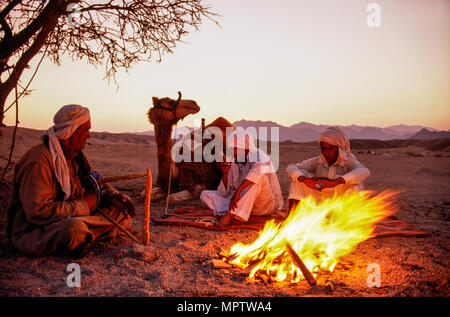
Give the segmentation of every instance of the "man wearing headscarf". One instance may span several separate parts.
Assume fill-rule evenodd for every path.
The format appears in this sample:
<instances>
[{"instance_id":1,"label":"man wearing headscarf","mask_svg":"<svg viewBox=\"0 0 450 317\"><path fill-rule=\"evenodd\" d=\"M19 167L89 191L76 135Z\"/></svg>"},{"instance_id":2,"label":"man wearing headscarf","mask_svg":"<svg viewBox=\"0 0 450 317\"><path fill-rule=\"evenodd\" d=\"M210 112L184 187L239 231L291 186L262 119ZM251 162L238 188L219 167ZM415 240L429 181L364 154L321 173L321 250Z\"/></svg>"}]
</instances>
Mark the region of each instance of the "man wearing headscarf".
<instances>
[{"instance_id":1,"label":"man wearing headscarf","mask_svg":"<svg viewBox=\"0 0 450 317\"><path fill-rule=\"evenodd\" d=\"M238 128L226 138L226 147L231 150L227 157L230 163L221 165L223 174L217 191L213 190L203 190L199 198L212 210L216 216L222 216L219 224L224 225L228 225L235 219L242 222L247 222L251 214L256 215L269 215L283 207L283 200L280 187L274 166L268 155L261 150L255 147L253 139L250 133L241 128Z\"/></svg>"},{"instance_id":2,"label":"man wearing headscarf","mask_svg":"<svg viewBox=\"0 0 450 317\"><path fill-rule=\"evenodd\" d=\"M97 195L86 190L91 172L91 168L82 151L90 134L89 130L91 126L89 108L71 104L63 107L54 115L54 126L45 131L42 137L43 142L29 150L16 165L14 175L14 184L11 208L8 213L8 237L13 247L20 252L29 256L40 256L62 251L76 258L83 257L93 241L110 239L118 234L116 227L95 212L98 205ZM104 212L125 227L131 227L131 218L134 214L134 207L129 197L120 194L109 186L105 191Z\"/></svg>"},{"instance_id":3,"label":"man wearing headscarf","mask_svg":"<svg viewBox=\"0 0 450 317\"><path fill-rule=\"evenodd\" d=\"M364 183L370 176L370 171L357 160L355 156L351 153L349 140L339 127L329 127L319 135L318 141L321 150L321 154L317 156L296 164L290 164L286 169L287 174L291 182L288 199L288 206L290 210L296 206L300 200L306 197L311 196L318 200L326 198L330 198L336 193L341 194L348 190L355 190L360 191L364 189Z\"/></svg>"}]
</instances>

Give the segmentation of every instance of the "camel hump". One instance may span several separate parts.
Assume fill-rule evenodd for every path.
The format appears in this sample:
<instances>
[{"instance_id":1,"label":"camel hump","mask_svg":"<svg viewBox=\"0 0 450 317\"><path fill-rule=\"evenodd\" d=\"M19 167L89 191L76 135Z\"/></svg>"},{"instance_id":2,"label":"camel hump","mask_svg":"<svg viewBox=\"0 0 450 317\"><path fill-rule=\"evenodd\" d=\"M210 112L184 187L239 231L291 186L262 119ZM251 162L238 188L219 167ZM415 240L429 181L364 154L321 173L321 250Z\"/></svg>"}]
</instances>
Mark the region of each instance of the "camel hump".
<instances>
[{"instance_id":1,"label":"camel hump","mask_svg":"<svg viewBox=\"0 0 450 317\"><path fill-rule=\"evenodd\" d=\"M235 128L235 126L226 119L222 117L218 117L212 122L205 127L205 128L212 127L217 127L223 131L226 131L226 128L229 127Z\"/></svg>"}]
</instances>

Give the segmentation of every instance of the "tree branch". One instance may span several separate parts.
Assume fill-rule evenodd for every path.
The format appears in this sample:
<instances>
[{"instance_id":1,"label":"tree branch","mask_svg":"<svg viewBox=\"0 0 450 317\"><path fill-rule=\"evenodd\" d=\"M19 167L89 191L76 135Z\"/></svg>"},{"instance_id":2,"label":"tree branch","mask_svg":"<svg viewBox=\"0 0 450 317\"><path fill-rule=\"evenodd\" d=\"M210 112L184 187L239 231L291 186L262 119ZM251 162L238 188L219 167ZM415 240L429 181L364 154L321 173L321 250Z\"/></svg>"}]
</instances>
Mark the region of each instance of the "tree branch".
<instances>
[{"instance_id":1,"label":"tree branch","mask_svg":"<svg viewBox=\"0 0 450 317\"><path fill-rule=\"evenodd\" d=\"M12 0L14 1L10 1L6 7L0 12L0 21L1 21L5 20L6 16L10 13L12 9L22 2L22 0Z\"/></svg>"},{"instance_id":2,"label":"tree branch","mask_svg":"<svg viewBox=\"0 0 450 317\"><path fill-rule=\"evenodd\" d=\"M24 52L15 65L13 70L11 74L5 82L0 85L2 90L10 92L14 87L16 85L24 70L28 65L31 60L40 50L45 43L47 38L54 28L57 22L59 16L55 15L53 17L48 19L46 23L39 33L30 47Z\"/></svg>"},{"instance_id":3,"label":"tree branch","mask_svg":"<svg viewBox=\"0 0 450 317\"><path fill-rule=\"evenodd\" d=\"M61 13L66 7L63 0L51 0L45 7L36 19L35 19L26 27L21 31L15 35L11 38L7 38L3 39L0 43L0 60L4 59L11 56L17 50L27 43L36 33L40 29L48 22L50 18L59 12L60 16ZM79 2L80 0L76 0L67 2L67 4L72 3Z\"/></svg>"},{"instance_id":4,"label":"tree branch","mask_svg":"<svg viewBox=\"0 0 450 317\"><path fill-rule=\"evenodd\" d=\"M32 58L45 48L51 61L59 65L62 56L67 55L73 59L81 60L86 58L92 65L105 65L105 78L112 79L117 86L116 73L121 67L128 71L135 63L143 61L150 62L154 60L161 61L163 54L170 53L188 32L189 27L197 30L204 17L217 23L214 19L218 14L209 11L209 7L202 4L202 0L41 0L10 0L8 4L3 0L0 15L5 18L0 23L5 35L0 41L0 126L3 121L6 100ZM8 68L9 59L16 61L9 77L5 72ZM79 8L72 12L67 12L67 5L78 3ZM67 17L78 18L75 24L68 23ZM6 81L1 83L3 73ZM25 88L20 95L26 92Z\"/></svg>"}]
</instances>

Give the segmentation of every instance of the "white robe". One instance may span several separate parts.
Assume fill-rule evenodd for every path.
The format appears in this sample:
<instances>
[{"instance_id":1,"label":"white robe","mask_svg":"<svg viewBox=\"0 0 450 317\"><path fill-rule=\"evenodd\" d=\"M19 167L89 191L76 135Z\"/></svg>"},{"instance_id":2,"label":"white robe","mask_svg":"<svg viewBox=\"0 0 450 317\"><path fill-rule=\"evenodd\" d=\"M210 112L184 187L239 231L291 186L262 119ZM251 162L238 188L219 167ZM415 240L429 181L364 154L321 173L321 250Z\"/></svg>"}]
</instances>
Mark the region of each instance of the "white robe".
<instances>
[{"instance_id":1,"label":"white robe","mask_svg":"<svg viewBox=\"0 0 450 317\"><path fill-rule=\"evenodd\" d=\"M240 220L247 221L251 214L258 215L269 215L283 207L284 202L282 197L280 185L274 167L267 154L258 149L254 149L248 154L246 164L233 162L228 173L226 188L221 180L218 190L206 190L201 193L200 198L209 208L213 210L215 215L223 215L228 211L231 198L237 189L246 179L254 183L248 188L242 191L236 208L230 212Z\"/></svg>"},{"instance_id":2,"label":"white robe","mask_svg":"<svg viewBox=\"0 0 450 317\"><path fill-rule=\"evenodd\" d=\"M370 171L363 165L352 155L345 151L340 150L337 161L330 167L322 154L297 164L291 164L286 168L286 172L291 182L288 199L300 200L310 195L319 200L326 198L330 198L336 193L344 193L347 189L360 191L364 190L364 183L370 176ZM326 188L321 191L315 190L298 181L298 176L303 176L308 178L313 177L324 177L334 179L341 177L345 180L345 184L341 184L333 188Z\"/></svg>"}]
</instances>

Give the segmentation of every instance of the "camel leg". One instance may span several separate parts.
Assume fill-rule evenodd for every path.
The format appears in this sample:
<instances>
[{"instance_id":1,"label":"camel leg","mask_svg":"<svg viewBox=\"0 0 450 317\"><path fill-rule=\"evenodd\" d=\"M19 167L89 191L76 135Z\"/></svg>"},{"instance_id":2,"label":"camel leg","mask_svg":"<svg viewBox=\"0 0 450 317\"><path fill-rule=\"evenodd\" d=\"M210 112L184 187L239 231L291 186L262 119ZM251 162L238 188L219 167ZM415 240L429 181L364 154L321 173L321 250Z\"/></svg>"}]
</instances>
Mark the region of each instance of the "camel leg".
<instances>
[{"instance_id":1,"label":"camel leg","mask_svg":"<svg viewBox=\"0 0 450 317\"><path fill-rule=\"evenodd\" d=\"M172 172L171 179L174 180L175 180L179 178L180 170L176 165L177 164L172 164Z\"/></svg>"},{"instance_id":2,"label":"camel leg","mask_svg":"<svg viewBox=\"0 0 450 317\"><path fill-rule=\"evenodd\" d=\"M190 190L184 190L179 192L175 193L169 195L169 201L173 202L177 202L192 199L195 197L188 191ZM165 192L159 187L157 187L152 189L151 193L151 197L152 201L154 201L167 197L167 192ZM145 198L145 189L141 194L141 198Z\"/></svg>"}]
</instances>

